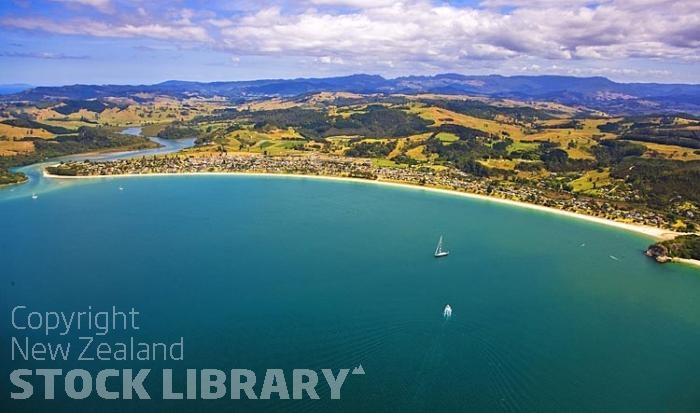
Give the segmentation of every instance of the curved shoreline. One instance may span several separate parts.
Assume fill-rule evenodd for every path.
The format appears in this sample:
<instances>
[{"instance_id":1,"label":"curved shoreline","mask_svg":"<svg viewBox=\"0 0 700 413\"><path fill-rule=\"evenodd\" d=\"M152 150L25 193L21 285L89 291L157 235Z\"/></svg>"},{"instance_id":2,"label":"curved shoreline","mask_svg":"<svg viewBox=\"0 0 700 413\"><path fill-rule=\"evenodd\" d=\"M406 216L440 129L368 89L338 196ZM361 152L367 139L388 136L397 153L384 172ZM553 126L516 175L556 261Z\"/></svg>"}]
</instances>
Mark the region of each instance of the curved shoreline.
<instances>
[{"instance_id":1,"label":"curved shoreline","mask_svg":"<svg viewBox=\"0 0 700 413\"><path fill-rule=\"evenodd\" d=\"M45 169L42 176L52 179L100 179L146 177L193 176L244 176L290 178L303 178L373 184L416 190L421 190L497 203L575 218L625 230L659 240L669 239L682 234L677 232L660 228L636 224L625 223L608 219L529 203L484 195L426 186L421 186L407 183L347 177L316 175L251 172L193 172L171 173L125 174L101 175L69 176L49 174Z\"/></svg>"},{"instance_id":2,"label":"curved shoreline","mask_svg":"<svg viewBox=\"0 0 700 413\"><path fill-rule=\"evenodd\" d=\"M587 215L529 203L484 195L426 186L421 186L408 183L365 179L359 178L332 176L253 172L192 172L170 173L126 174L78 176L66 176L50 174L44 168L43 177L50 179L100 179L123 178L155 177L192 176L226 176L288 178L327 180L360 183L381 185L413 190L422 190L447 195L498 203L567 217L586 221L631 232L648 237L656 241L671 239L683 233L650 226L620 222L609 219ZM700 260L673 258L671 262L700 267Z\"/></svg>"}]
</instances>

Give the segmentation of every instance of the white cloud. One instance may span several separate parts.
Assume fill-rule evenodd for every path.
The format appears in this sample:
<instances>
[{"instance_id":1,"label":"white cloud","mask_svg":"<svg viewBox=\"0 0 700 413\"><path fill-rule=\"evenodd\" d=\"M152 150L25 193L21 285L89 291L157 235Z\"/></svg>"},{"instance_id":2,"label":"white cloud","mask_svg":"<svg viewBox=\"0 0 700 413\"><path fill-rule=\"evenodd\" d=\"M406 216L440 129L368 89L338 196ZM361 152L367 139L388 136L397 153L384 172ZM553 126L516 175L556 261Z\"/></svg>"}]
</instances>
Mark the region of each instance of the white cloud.
<instances>
[{"instance_id":1,"label":"white cloud","mask_svg":"<svg viewBox=\"0 0 700 413\"><path fill-rule=\"evenodd\" d=\"M235 56L269 56L305 58L326 65L344 65L368 68L429 68L436 71L478 67L487 68L522 67L536 65L551 70L551 63L571 62L585 68L584 62L623 61L633 59L657 62L666 59L682 62L696 62L700 55L700 1L694 0L531 0L484 0L479 7L456 6L440 0L306 0L279 4L281 0L262 0L255 2L236 3L238 9L196 10L173 8L154 2L134 1L131 9L115 15L58 21L29 17L6 17L0 22L2 26L64 34L79 34L103 37L144 37L169 41L202 43ZM53 0L91 5L96 8L127 4L108 0Z\"/></svg>"},{"instance_id":2,"label":"white cloud","mask_svg":"<svg viewBox=\"0 0 700 413\"><path fill-rule=\"evenodd\" d=\"M526 56L557 60L584 59L616 59L630 57L651 57L668 56L681 59L695 59L699 42L697 29L700 25L700 3L676 2L669 11L665 1L635 0L628 2L610 2L594 7L564 8L554 1L540 0L547 8L521 6L506 15L490 10L435 5L425 2L400 3L392 2L387 6L336 14L312 9L286 15L277 7L264 9L236 20L221 31L221 38L227 47L239 53L254 54L330 55L358 59L376 59L379 55L411 60L450 61L470 59L504 59Z\"/></svg>"},{"instance_id":3,"label":"white cloud","mask_svg":"<svg viewBox=\"0 0 700 413\"><path fill-rule=\"evenodd\" d=\"M29 30L40 30L58 34L75 35L88 35L98 37L141 37L165 40L173 40L193 42L207 42L211 40L205 29L195 26L184 26L157 24L111 24L88 20L59 23L43 19L26 18L20 19L0 19L0 25L15 28Z\"/></svg>"},{"instance_id":4,"label":"white cloud","mask_svg":"<svg viewBox=\"0 0 700 413\"><path fill-rule=\"evenodd\" d=\"M544 8L553 7L568 8L581 6L593 3L592 1L586 0L485 0L480 2L480 6L490 8L510 7L517 8L525 7L532 8ZM605 0L603 1L598 1L599 4L608 2L611 0Z\"/></svg>"},{"instance_id":5,"label":"white cloud","mask_svg":"<svg viewBox=\"0 0 700 413\"><path fill-rule=\"evenodd\" d=\"M332 56L322 56L317 59L320 63L325 64L339 65L343 65L345 63L343 59L338 57Z\"/></svg>"},{"instance_id":6,"label":"white cloud","mask_svg":"<svg viewBox=\"0 0 700 413\"><path fill-rule=\"evenodd\" d=\"M382 7L392 5L400 2L400 0L309 0L310 3L315 5L330 6L344 6L363 9L370 8Z\"/></svg>"},{"instance_id":7,"label":"white cloud","mask_svg":"<svg viewBox=\"0 0 700 413\"><path fill-rule=\"evenodd\" d=\"M52 1L64 3L69 4L87 6L92 7L102 12L106 13L110 13L114 11L113 4L112 6L111 0L52 0Z\"/></svg>"},{"instance_id":8,"label":"white cloud","mask_svg":"<svg viewBox=\"0 0 700 413\"><path fill-rule=\"evenodd\" d=\"M210 25L218 28L222 28L229 27L234 25L233 21L229 19L209 19L205 22Z\"/></svg>"}]
</instances>

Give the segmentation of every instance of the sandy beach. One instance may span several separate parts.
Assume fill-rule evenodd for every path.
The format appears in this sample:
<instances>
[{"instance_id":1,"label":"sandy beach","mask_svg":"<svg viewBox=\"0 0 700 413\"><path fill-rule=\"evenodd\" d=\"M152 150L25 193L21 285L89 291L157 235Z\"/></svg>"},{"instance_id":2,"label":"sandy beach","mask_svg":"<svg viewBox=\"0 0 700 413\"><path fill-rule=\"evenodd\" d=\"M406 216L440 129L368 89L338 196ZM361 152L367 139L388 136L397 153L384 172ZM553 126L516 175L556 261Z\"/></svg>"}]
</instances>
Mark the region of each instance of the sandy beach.
<instances>
[{"instance_id":1,"label":"sandy beach","mask_svg":"<svg viewBox=\"0 0 700 413\"><path fill-rule=\"evenodd\" d=\"M620 222L604 218L587 215L529 203L446 189L415 185L406 183L345 177L314 175L271 173L234 172L196 172L174 173L126 174L83 176L65 176L49 174L44 168L43 177L51 179L101 179L151 177L186 176L246 176L329 180L389 186L400 188L425 191L480 200L487 202L493 202L520 208L524 208L586 221L631 232L645 236L657 241L671 239L682 234L666 229L630 223ZM674 258L673 262L700 267L700 260Z\"/></svg>"},{"instance_id":2,"label":"sandy beach","mask_svg":"<svg viewBox=\"0 0 700 413\"><path fill-rule=\"evenodd\" d=\"M665 229L642 225L622 222L558 209L529 203L446 189L415 185L406 183L345 177L313 175L269 173L231 172L196 172L174 173L124 174L85 176L66 176L49 174L45 169L43 173L44 177L54 179L100 179L146 177L151 176L248 176L328 180L373 184L433 192L497 203L575 218L584 220L637 233L658 240L672 239L680 233Z\"/></svg>"}]
</instances>

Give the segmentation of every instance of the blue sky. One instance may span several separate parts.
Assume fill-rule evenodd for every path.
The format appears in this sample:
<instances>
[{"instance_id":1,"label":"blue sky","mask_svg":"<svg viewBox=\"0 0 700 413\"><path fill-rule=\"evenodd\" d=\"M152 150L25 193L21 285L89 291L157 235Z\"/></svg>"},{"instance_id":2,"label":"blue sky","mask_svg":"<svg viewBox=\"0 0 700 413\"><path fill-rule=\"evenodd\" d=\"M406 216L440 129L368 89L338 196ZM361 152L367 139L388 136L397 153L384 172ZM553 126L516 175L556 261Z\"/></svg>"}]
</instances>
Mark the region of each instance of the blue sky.
<instances>
[{"instance_id":1,"label":"blue sky","mask_svg":"<svg viewBox=\"0 0 700 413\"><path fill-rule=\"evenodd\" d=\"M84 83L152 83L173 79L205 81L329 76L362 73L380 74L389 77L450 72L470 74L606 76L617 81L636 81L700 83L700 2L696 0L675 1L665 0L488 0L476 1L386 0L233 0L3 0L0 4L0 82L45 85Z\"/></svg>"}]
</instances>

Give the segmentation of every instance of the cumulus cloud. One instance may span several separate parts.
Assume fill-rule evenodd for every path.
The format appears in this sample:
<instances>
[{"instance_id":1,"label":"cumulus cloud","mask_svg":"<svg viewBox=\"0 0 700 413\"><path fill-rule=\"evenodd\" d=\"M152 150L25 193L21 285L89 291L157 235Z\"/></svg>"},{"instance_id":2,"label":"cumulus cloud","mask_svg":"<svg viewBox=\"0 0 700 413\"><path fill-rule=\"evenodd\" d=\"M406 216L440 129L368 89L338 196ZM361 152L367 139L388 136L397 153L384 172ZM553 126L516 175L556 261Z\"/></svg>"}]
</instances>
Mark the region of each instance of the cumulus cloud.
<instances>
[{"instance_id":1,"label":"cumulus cloud","mask_svg":"<svg viewBox=\"0 0 700 413\"><path fill-rule=\"evenodd\" d=\"M689 0L484 0L477 6L458 6L439 0L308 0L297 2L264 1L224 8L213 3L208 10L177 9L177 3L120 2L112 3L108 0L51 0L89 5L100 10L131 3L133 8L110 15L76 17L61 22L30 16L3 18L0 25L27 30L38 30L61 34L78 34L102 37L142 37L175 42L196 42L238 56L263 56L300 57L328 65L360 65L392 67L398 66L446 69L474 66L477 61L484 67L499 67L498 62L517 62L522 66L536 61L542 67L552 67L545 62L592 62L631 59L697 61L700 54L700 1Z\"/></svg>"},{"instance_id":2,"label":"cumulus cloud","mask_svg":"<svg viewBox=\"0 0 700 413\"><path fill-rule=\"evenodd\" d=\"M633 0L626 2L607 2L594 6L563 7L559 1L538 0L540 7L530 7L519 1L493 1L488 4L511 4L517 7L507 14L487 9L463 8L420 1L407 3L389 2L384 6L343 13L333 13L311 9L295 13L285 13L278 7L267 8L241 18L221 30L221 39L227 47L241 53L265 54L282 53L318 56L330 55L358 58L392 55L397 58L439 61L451 61L463 59L506 59L519 56L532 56L545 59L614 59L630 57L655 57L666 55L673 58L692 59L697 55L700 21L700 2L675 2L671 5L665 1ZM361 0L337 1L364 4ZM318 2L337 2L333 0L312 0Z\"/></svg>"}]
</instances>

